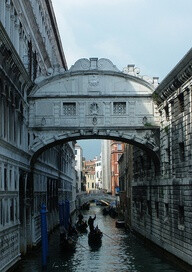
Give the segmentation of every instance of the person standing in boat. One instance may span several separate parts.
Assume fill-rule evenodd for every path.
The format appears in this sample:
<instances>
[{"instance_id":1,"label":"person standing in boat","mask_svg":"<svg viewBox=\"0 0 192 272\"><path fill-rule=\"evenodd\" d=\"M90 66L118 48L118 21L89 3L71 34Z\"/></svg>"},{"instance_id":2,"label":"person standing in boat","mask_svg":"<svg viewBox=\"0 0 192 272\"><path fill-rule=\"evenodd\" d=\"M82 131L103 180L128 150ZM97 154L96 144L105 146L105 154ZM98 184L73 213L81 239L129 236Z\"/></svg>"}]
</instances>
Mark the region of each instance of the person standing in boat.
<instances>
[{"instance_id":1,"label":"person standing in boat","mask_svg":"<svg viewBox=\"0 0 192 272\"><path fill-rule=\"evenodd\" d=\"M94 230L94 221L96 218L96 214L92 219L91 215L88 220L88 224L90 229L90 232L93 232Z\"/></svg>"},{"instance_id":2,"label":"person standing in boat","mask_svg":"<svg viewBox=\"0 0 192 272\"><path fill-rule=\"evenodd\" d=\"M83 216L80 212L78 216L79 220L79 223L82 223L84 217Z\"/></svg>"}]
</instances>

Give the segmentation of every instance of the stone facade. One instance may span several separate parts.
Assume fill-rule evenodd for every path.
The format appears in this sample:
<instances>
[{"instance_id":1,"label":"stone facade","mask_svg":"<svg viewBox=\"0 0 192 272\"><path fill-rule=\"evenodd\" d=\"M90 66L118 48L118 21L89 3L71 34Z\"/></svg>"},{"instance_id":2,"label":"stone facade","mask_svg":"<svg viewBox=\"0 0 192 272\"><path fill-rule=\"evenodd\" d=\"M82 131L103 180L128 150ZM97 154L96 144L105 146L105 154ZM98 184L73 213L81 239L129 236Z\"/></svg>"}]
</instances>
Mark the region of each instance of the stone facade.
<instances>
[{"instance_id":1,"label":"stone facade","mask_svg":"<svg viewBox=\"0 0 192 272\"><path fill-rule=\"evenodd\" d=\"M120 158L118 162L119 164L119 187L120 209L120 213L125 220L127 228L131 228L132 221L131 223L132 207L132 189L133 169L133 146L125 143L124 146L124 151Z\"/></svg>"},{"instance_id":2,"label":"stone facade","mask_svg":"<svg viewBox=\"0 0 192 272\"><path fill-rule=\"evenodd\" d=\"M84 188L83 171L83 151L80 145L76 144L75 145L75 169L77 173L77 193L81 193L82 190L83 192L85 188Z\"/></svg>"},{"instance_id":3,"label":"stone facade","mask_svg":"<svg viewBox=\"0 0 192 272\"><path fill-rule=\"evenodd\" d=\"M30 141L31 151L35 157L38 152L46 146L62 141L93 138L114 139L130 142L149 150L152 156L156 157L158 163L158 157L157 153L159 149L156 137L156 131L159 131L159 116L152 98L152 94L154 90L155 82L147 82L140 75L134 76L129 71L125 73L120 71L107 59L102 59L90 58L90 60L86 59L80 59L67 71L61 72L42 78L37 79L37 85L30 94L29 98L30 102L29 125L31 131L31 135L36 135L34 140L32 136Z\"/></svg>"},{"instance_id":4,"label":"stone facade","mask_svg":"<svg viewBox=\"0 0 192 272\"><path fill-rule=\"evenodd\" d=\"M76 197L73 184L75 172L74 167L74 144L60 144L59 146L46 150L30 164L31 160L31 153L29 149L31 138L34 139L35 135L31 134L29 130L29 113L28 96L35 84L36 77L44 76L59 69L66 70L67 68L59 37L54 15L50 1L1 0L0 3L0 242L1 246L0 251L0 271L6 271L11 267L20 259L20 255L26 252L27 248L37 244L40 240L41 236L40 229L40 210L42 202L46 203L48 211L48 230L51 230L58 222L57 206L59 200L67 198L71 201L71 209L75 210L75 201Z\"/></svg>"},{"instance_id":5,"label":"stone facade","mask_svg":"<svg viewBox=\"0 0 192 272\"><path fill-rule=\"evenodd\" d=\"M101 145L101 150L102 168L102 174L103 190L107 192L107 193L111 193L111 169L110 164L111 166L110 158L111 160L110 149L110 141L108 140L102 140Z\"/></svg>"},{"instance_id":6,"label":"stone facade","mask_svg":"<svg viewBox=\"0 0 192 272\"><path fill-rule=\"evenodd\" d=\"M192 202L192 195L191 172L192 160L191 151L192 147L191 142L192 88L192 51L191 49L161 83L156 89L153 95L155 101L156 101L161 118L160 135L160 165L159 174L155 169L153 162L147 153L134 148L134 176L132 184L132 228L137 232L165 250L191 266L192 264L192 252L191 248L192 242L191 228L192 224L191 210Z\"/></svg>"},{"instance_id":7,"label":"stone facade","mask_svg":"<svg viewBox=\"0 0 192 272\"><path fill-rule=\"evenodd\" d=\"M110 140L111 148L110 152L111 156L110 160L111 164L110 166L111 172L111 191L112 195L115 195L119 193L119 166L118 162L120 158L124 151L124 143L112 140L111 142Z\"/></svg>"},{"instance_id":8,"label":"stone facade","mask_svg":"<svg viewBox=\"0 0 192 272\"><path fill-rule=\"evenodd\" d=\"M84 168L85 166L84 170L86 181L86 192L88 192L89 194L89 192L97 190L96 185L95 169L96 163L97 160L87 160L86 162L85 160Z\"/></svg>"}]
</instances>

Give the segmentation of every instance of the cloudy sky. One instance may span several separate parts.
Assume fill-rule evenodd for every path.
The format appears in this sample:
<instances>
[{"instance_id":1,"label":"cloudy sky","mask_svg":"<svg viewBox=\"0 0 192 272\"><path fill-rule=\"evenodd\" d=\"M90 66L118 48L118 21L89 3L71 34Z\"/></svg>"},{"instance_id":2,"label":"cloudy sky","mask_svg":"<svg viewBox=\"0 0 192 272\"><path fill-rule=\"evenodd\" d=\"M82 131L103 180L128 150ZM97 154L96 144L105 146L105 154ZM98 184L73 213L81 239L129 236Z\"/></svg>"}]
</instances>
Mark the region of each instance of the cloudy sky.
<instances>
[{"instance_id":1,"label":"cloudy sky","mask_svg":"<svg viewBox=\"0 0 192 272\"><path fill-rule=\"evenodd\" d=\"M133 64L140 69L140 74L149 76L150 77L157 76L161 81L180 60L187 52L191 48L192 40L192 33L191 29L192 23L192 0L52 0L53 5L68 66L69 69L77 59L94 57L103 58L108 58L121 70L129 64Z\"/></svg>"}]
</instances>

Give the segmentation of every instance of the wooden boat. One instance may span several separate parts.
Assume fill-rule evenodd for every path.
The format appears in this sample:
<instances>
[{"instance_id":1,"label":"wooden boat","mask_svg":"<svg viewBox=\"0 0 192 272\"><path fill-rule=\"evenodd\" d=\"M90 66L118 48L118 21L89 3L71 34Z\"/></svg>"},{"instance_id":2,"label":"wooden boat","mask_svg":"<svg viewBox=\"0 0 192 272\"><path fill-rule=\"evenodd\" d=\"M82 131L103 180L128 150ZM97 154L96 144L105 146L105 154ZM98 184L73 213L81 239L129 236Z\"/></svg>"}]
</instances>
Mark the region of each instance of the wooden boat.
<instances>
[{"instance_id":1,"label":"wooden boat","mask_svg":"<svg viewBox=\"0 0 192 272\"><path fill-rule=\"evenodd\" d=\"M87 221L79 221L76 223L76 227L79 232L84 233L82 232L87 232L87 228L88 226L86 222Z\"/></svg>"},{"instance_id":2,"label":"wooden boat","mask_svg":"<svg viewBox=\"0 0 192 272\"><path fill-rule=\"evenodd\" d=\"M104 216L109 214L109 209L105 208L102 210L102 212Z\"/></svg>"},{"instance_id":3,"label":"wooden boat","mask_svg":"<svg viewBox=\"0 0 192 272\"><path fill-rule=\"evenodd\" d=\"M123 220L117 220L116 223L116 227L119 228L124 228L125 226L125 221Z\"/></svg>"},{"instance_id":4,"label":"wooden boat","mask_svg":"<svg viewBox=\"0 0 192 272\"><path fill-rule=\"evenodd\" d=\"M118 214L115 208L113 207L112 206L109 210L109 215L113 218L117 217L118 215Z\"/></svg>"},{"instance_id":5,"label":"wooden boat","mask_svg":"<svg viewBox=\"0 0 192 272\"><path fill-rule=\"evenodd\" d=\"M76 239L73 238L75 237L72 237L60 235L60 246L61 250L67 253L74 252L76 248Z\"/></svg>"},{"instance_id":6,"label":"wooden boat","mask_svg":"<svg viewBox=\"0 0 192 272\"><path fill-rule=\"evenodd\" d=\"M86 203L84 203L81 207L82 210L89 210L90 206L90 203L88 202Z\"/></svg>"},{"instance_id":7,"label":"wooden boat","mask_svg":"<svg viewBox=\"0 0 192 272\"><path fill-rule=\"evenodd\" d=\"M94 231L89 232L88 237L88 242L90 246L96 246L101 245L102 241L102 238L103 234L100 230L100 229L96 227Z\"/></svg>"}]
</instances>

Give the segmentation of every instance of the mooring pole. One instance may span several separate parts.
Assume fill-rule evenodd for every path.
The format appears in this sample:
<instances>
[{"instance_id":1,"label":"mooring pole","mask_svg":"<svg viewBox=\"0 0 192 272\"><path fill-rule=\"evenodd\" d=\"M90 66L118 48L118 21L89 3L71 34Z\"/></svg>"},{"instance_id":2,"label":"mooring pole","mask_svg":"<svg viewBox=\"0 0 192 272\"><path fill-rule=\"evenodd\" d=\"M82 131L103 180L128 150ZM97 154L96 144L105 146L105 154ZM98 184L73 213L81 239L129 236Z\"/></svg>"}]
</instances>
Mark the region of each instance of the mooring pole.
<instances>
[{"instance_id":1,"label":"mooring pole","mask_svg":"<svg viewBox=\"0 0 192 272\"><path fill-rule=\"evenodd\" d=\"M70 202L67 200L65 200L65 228L68 230L70 215Z\"/></svg>"},{"instance_id":2,"label":"mooring pole","mask_svg":"<svg viewBox=\"0 0 192 272\"><path fill-rule=\"evenodd\" d=\"M46 208L45 204L42 204L41 211L41 235L42 251L42 265L43 269L46 268L47 264L48 248L48 240L47 227L46 212Z\"/></svg>"}]
</instances>

